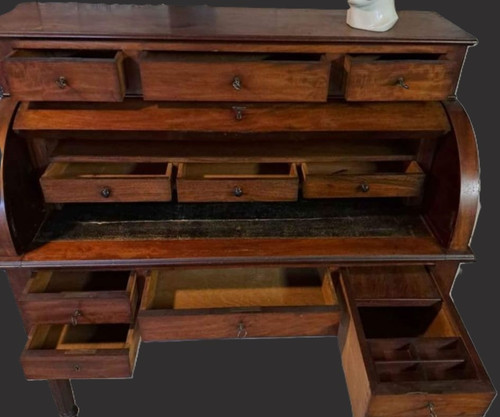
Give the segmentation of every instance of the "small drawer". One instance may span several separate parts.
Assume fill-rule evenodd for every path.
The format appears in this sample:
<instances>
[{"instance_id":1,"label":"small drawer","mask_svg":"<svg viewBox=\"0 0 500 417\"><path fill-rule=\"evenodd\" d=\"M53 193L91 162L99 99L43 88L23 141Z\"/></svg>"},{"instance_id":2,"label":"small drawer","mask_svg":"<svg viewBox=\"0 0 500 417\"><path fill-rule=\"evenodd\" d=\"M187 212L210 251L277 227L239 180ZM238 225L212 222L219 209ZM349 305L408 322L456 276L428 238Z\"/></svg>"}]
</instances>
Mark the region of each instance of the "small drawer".
<instances>
[{"instance_id":1,"label":"small drawer","mask_svg":"<svg viewBox=\"0 0 500 417\"><path fill-rule=\"evenodd\" d=\"M14 50L3 62L11 93L17 100L28 101L80 101L103 102L118 102L123 100L125 93L125 81L123 67L123 53L114 51L70 50Z\"/></svg>"},{"instance_id":2,"label":"small drawer","mask_svg":"<svg viewBox=\"0 0 500 417\"><path fill-rule=\"evenodd\" d=\"M279 163L243 163L239 164L233 163L221 164L199 163L179 164L177 179L177 193L179 202L238 202L261 201L265 202L282 201L295 201L298 197L298 187L299 183L297 171L295 164Z\"/></svg>"},{"instance_id":3,"label":"small drawer","mask_svg":"<svg viewBox=\"0 0 500 417\"><path fill-rule=\"evenodd\" d=\"M275 54L177 53L145 52L140 61L140 66L144 100L196 101L215 101L292 102L326 102L328 93L330 65L321 55L297 54Z\"/></svg>"},{"instance_id":4,"label":"small drawer","mask_svg":"<svg viewBox=\"0 0 500 417\"><path fill-rule=\"evenodd\" d=\"M24 316L30 324L70 324L129 323L133 321L138 299L136 274L122 271L82 271L74 272L42 271L34 274L27 284L19 301Z\"/></svg>"},{"instance_id":5,"label":"small drawer","mask_svg":"<svg viewBox=\"0 0 500 417\"><path fill-rule=\"evenodd\" d=\"M51 379L82 379L105 378L128 378L132 376L135 365L140 339L139 332L128 324L76 325L36 325L28 336L28 341L21 357L21 362L26 378L30 380Z\"/></svg>"},{"instance_id":6,"label":"small drawer","mask_svg":"<svg viewBox=\"0 0 500 417\"><path fill-rule=\"evenodd\" d=\"M338 326L338 305L330 276L315 269L301 268L296 269L284 268L226 268L224 269L201 269L197 270L175 269L152 271L147 280L139 315L141 334L144 341L236 338L309 336L334 335Z\"/></svg>"},{"instance_id":7,"label":"small drawer","mask_svg":"<svg viewBox=\"0 0 500 417\"><path fill-rule=\"evenodd\" d=\"M423 191L425 175L417 162L357 162L335 163L302 163L302 170L304 179L303 194L304 198L342 198L419 197Z\"/></svg>"},{"instance_id":8,"label":"small drawer","mask_svg":"<svg viewBox=\"0 0 500 417\"><path fill-rule=\"evenodd\" d=\"M444 100L454 93L454 80L456 76L456 65L451 61L445 60L433 55L427 56L400 56L391 54L375 56L371 55L359 56L346 56L345 61L345 98L349 101L423 101Z\"/></svg>"},{"instance_id":9,"label":"small drawer","mask_svg":"<svg viewBox=\"0 0 500 417\"><path fill-rule=\"evenodd\" d=\"M435 298L436 285L432 285L428 292L422 291L425 282L434 281L430 272L421 266L419 278L415 267L395 266L389 268L387 291L388 296L384 304L368 304L359 296L375 293L371 290L363 289L353 276L361 279L359 271L362 267L340 269L338 273L339 296L344 312L339 331L339 336L346 379L355 416L365 417L428 417L433 415L448 417L484 415L495 396L495 392L470 339L450 298L440 293L440 301L432 303L427 301ZM399 282L390 279L398 268L407 278ZM413 298L422 292L423 302L402 303L401 299ZM362 278L368 281L373 268L366 267ZM377 285L383 285L379 278L380 268L374 269ZM421 280L417 287L408 284L410 279ZM376 290L375 295L379 299L382 290Z\"/></svg>"},{"instance_id":10,"label":"small drawer","mask_svg":"<svg viewBox=\"0 0 500 417\"><path fill-rule=\"evenodd\" d=\"M46 203L71 203L94 202L110 203L121 202L151 202L168 201L172 200L171 183L172 164L166 163L77 163L54 162L50 164L40 180Z\"/></svg>"}]
</instances>

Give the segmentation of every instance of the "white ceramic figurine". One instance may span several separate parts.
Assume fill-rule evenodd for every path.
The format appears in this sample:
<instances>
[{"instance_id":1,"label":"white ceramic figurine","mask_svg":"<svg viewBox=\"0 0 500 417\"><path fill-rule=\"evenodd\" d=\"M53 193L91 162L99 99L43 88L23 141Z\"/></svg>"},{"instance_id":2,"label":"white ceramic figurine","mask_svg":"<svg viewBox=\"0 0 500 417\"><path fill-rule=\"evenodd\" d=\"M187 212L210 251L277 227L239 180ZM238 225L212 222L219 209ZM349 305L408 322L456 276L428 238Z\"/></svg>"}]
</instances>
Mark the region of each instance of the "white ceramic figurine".
<instances>
[{"instance_id":1,"label":"white ceramic figurine","mask_svg":"<svg viewBox=\"0 0 500 417\"><path fill-rule=\"evenodd\" d=\"M350 7L347 13L347 24L354 28L372 31L383 32L392 28L398 20L398 16L395 7L395 0L348 0Z\"/></svg>"}]
</instances>

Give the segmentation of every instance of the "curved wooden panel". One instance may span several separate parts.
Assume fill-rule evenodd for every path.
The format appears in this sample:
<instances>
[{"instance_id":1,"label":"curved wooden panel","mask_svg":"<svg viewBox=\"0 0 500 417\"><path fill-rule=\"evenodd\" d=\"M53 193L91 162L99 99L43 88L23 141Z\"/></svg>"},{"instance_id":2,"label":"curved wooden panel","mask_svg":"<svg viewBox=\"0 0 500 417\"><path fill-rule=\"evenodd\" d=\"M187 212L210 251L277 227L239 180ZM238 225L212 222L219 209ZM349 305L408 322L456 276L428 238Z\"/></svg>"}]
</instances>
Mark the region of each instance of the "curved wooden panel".
<instances>
[{"instance_id":1,"label":"curved wooden panel","mask_svg":"<svg viewBox=\"0 0 500 417\"><path fill-rule=\"evenodd\" d=\"M427 222L442 245L455 252L463 252L468 250L470 241L474 231L479 207L479 194L480 190L479 171L479 163L476 139L470 119L461 104L457 100L444 103L452 129L438 144L427 189L425 205Z\"/></svg>"},{"instance_id":2,"label":"curved wooden panel","mask_svg":"<svg viewBox=\"0 0 500 417\"><path fill-rule=\"evenodd\" d=\"M38 174L34 168L31 160L27 143L25 139L16 136L10 129L11 123L17 107L17 102L11 99L0 100L0 149L1 153L0 174L0 257L14 257L24 252L38 230L45 214L43 206L43 198L38 181Z\"/></svg>"},{"instance_id":3,"label":"curved wooden panel","mask_svg":"<svg viewBox=\"0 0 500 417\"><path fill-rule=\"evenodd\" d=\"M17 104L15 101L9 99L0 100L0 150L1 154L0 169L0 256L12 257L17 255L14 243L12 239L10 228L8 222L6 210L5 191L4 182L5 184L5 149L10 126Z\"/></svg>"}]
</instances>

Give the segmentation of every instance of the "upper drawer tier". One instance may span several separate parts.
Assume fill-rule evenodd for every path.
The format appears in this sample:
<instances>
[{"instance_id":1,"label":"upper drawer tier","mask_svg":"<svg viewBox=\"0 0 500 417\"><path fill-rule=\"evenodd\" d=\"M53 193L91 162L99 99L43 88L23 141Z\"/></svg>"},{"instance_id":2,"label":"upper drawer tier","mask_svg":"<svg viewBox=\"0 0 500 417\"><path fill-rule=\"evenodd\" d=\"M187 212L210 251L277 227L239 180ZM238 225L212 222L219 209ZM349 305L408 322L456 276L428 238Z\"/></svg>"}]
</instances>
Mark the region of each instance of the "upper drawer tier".
<instances>
[{"instance_id":1,"label":"upper drawer tier","mask_svg":"<svg viewBox=\"0 0 500 417\"><path fill-rule=\"evenodd\" d=\"M449 96L453 94L456 63L442 59L438 56L430 55L417 56L413 55L398 55L388 54L386 55L376 55L346 56L345 61L346 82L345 87L345 96L348 101L411 101L444 100Z\"/></svg>"},{"instance_id":2,"label":"upper drawer tier","mask_svg":"<svg viewBox=\"0 0 500 417\"><path fill-rule=\"evenodd\" d=\"M172 53L148 52L141 55L140 66L144 100L201 101L307 102L323 102L327 100L330 69L330 63L323 59L321 55L299 54L282 54Z\"/></svg>"},{"instance_id":3,"label":"upper drawer tier","mask_svg":"<svg viewBox=\"0 0 500 417\"><path fill-rule=\"evenodd\" d=\"M122 64L123 56L122 52L108 51L96 51L46 50L14 50L3 62L4 67L12 95L18 100L37 101L82 101L115 102L123 100L125 93L125 81Z\"/></svg>"}]
</instances>

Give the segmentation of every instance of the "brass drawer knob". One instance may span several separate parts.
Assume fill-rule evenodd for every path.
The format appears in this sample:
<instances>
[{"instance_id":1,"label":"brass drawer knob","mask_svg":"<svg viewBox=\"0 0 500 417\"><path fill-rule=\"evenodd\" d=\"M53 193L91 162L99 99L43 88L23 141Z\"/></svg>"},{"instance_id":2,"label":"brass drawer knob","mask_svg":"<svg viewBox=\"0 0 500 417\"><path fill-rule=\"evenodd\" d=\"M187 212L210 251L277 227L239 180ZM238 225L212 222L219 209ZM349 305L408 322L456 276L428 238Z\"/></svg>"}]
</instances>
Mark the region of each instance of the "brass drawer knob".
<instances>
[{"instance_id":1,"label":"brass drawer knob","mask_svg":"<svg viewBox=\"0 0 500 417\"><path fill-rule=\"evenodd\" d=\"M73 326L77 326L78 324L78 320L82 315L81 311L79 310L75 310L71 317L71 323Z\"/></svg>"},{"instance_id":2,"label":"brass drawer knob","mask_svg":"<svg viewBox=\"0 0 500 417\"><path fill-rule=\"evenodd\" d=\"M233 88L237 91L240 91L242 87L242 83L240 77L236 76L235 76L232 83Z\"/></svg>"},{"instance_id":3,"label":"brass drawer knob","mask_svg":"<svg viewBox=\"0 0 500 417\"><path fill-rule=\"evenodd\" d=\"M245 326L243 322L240 322L238 325L237 338L245 338L248 334L248 333Z\"/></svg>"},{"instance_id":4,"label":"brass drawer knob","mask_svg":"<svg viewBox=\"0 0 500 417\"><path fill-rule=\"evenodd\" d=\"M406 82L404 77L400 77L397 82L397 86L398 85L403 88L407 90L411 88L410 87Z\"/></svg>"},{"instance_id":5,"label":"brass drawer knob","mask_svg":"<svg viewBox=\"0 0 500 417\"><path fill-rule=\"evenodd\" d=\"M57 86L62 89L66 88L68 85L67 80L64 76L60 76L56 81Z\"/></svg>"},{"instance_id":6,"label":"brass drawer knob","mask_svg":"<svg viewBox=\"0 0 500 417\"><path fill-rule=\"evenodd\" d=\"M364 182L360 184L360 190L364 193L366 193L370 191L370 187L368 183Z\"/></svg>"},{"instance_id":7,"label":"brass drawer knob","mask_svg":"<svg viewBox=\"0 0 500 417\"><path fill-rule=\"evenodd\" d=\"M236 106L232 108L234 113L235 118L238 122L239 121L243 120L244 115L244 111L247 109L244 107L236 107Z\"/></svg>"},{"instance_id":8,"label":"brass drawer knob","mask_svg":"<svg viewBox=\"0 0 500 417\"><path fill-rule=\"evenodd\" d=\"M111 195L111 189L108 187L106 187L102 189L100 193L103 198L109 198Z\"/></svg>"},{"instance_id":9,"label":"brass drawer knob","mask_svg":"<svg viewBox=\"0 0 500 417\"><path fill-rule=\"evenodd\" d=\"M435 408L433 403L431 401L428 405L429 410L430 414L430 416L428 417L438 417L435 411Z\"/></svg>"},{"instance_id":10,"label":"brass drawer knob","mask_svg":"<svg viewBox=\"0 0 500 417\"><path fill-rule=\"evenodd\" d=\"M234 186L233 193L235 197L239 197L243 196L244 193L242 188L238 186L236 186L235 188Z\"/></svg>"}]
</instances>

